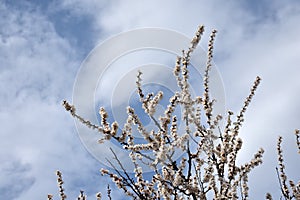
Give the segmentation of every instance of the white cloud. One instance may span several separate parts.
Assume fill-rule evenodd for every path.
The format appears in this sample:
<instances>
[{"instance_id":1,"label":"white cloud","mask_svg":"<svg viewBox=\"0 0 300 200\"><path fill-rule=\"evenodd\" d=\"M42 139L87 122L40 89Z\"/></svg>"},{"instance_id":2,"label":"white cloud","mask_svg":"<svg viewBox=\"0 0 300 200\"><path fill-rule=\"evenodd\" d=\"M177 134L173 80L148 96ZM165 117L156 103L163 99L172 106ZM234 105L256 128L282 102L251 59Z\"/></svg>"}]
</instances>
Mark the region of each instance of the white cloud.
<instances>
[{"instance_id":1,"label":"white cloud","mask_svg":"<svg viewBox=\"0 0 300 200\"><path fill-rule=\"evenodd\" d=\"M277 135L284 135L284 144L291 177L297 178L298 157L293 152L295 144L292 132L293 128L299 128L299 119L300 83L298 79L300 60L299 56L300 29L297 25L300 19L299 5L297 1L275 1L271 4L264 2L261 9L258 1L255 6L229 1L225 3L220 1L162 1L72 1L66 0L61 3L55 0L51 9L63 9L83 18L89 16L93 21L94 29L98 35L92 41L102 40L114 34L135 28L148 27L158 27L172 29L183 33L191 37L199 24L205 24L207 32L201 44L205 47L210 29L215 28L219 30L215 47L215 60L223 77L227 96L227 106L237 112L242 104L256 75L260 75L263 81L246 115L246 120L242 135L245 149L241 156L241 160L246 160L260 146L266 147L265 165L255 170L252 177L254 188L250 191L252 196L262 198L266 192L279 193L274 169L276 161L275 148ZM1 97L0 119L2 123L1 137L6 139L1 142L2 158L12 157L11 161L6 161L7 165L14 163L26 169L22 180L35 180L33 186L25 191L18 199L38 199L45 198L44 194L56 191L53 171L59 168L66 171L66 178L71 174L72 183L82 180L79 176L86 181L94 175L89 174L91 169L98 169L94 161L88 159L74 132L72 119L60 108L60 101L65 97L70 99L73 81L79 64L77 54L68 41L57 34L52 22L40 12L33 9L18 10L1 2L0 7L0 25L6 29L0 29L0 81L5 84L0 85ZM76 175L79 170L82 174ZM264 181L259 177L264 176ZM88 168L82 168L86 164Z\"/></svg>"},{"instance_id":2,"label":"white cloud","mask_svg":"<svg viewBox=\"0 0 300 200\"><path fill-rule=\"evenodd\" d=\"M1 68L0 79L1 83L0 90L1 95L0 100L1 106L0 110L1 132L1 151L0 155L1 165L0 171L5 179L0 178L0 198L11 199L44 199L48 193L57 194L55 170L60 169L67 175L71 176L69 183L72 187L67 186L70 192L70 198L75 197L83 186L74 184L80 177L83 182L92 177L90 171L97 172L98 168L97 163L88 155L79 141L70 116L66 113L61 105L63 98L71 99L72 86L79 63L77 53L70 45L67 39L61 38L56 32L51 21L32 5L17 8L13 5L0 2L1 27L5 27L0 34L0 58ZM102 188L90 187L88 193L95 193ZM95 180L99 185L102 180Z\"/></svg>"},{"instance_id":3,"label":"white cloud","mask_svg":"<svg viewBox=\"0 0 300 200\"><path fill-rule=\"evenodd\" d=\"M22 194L23 191L25 191L35 182L35 178L34 178L27 174L30 170L31 166L29 165L24 164L20 163L12 158L5 160L2 157L1 161L1 165L0 170L2 175L0 179L0 193L2 198L7 199L14 199L18 197Z\"/></svg>"}]
</instances>

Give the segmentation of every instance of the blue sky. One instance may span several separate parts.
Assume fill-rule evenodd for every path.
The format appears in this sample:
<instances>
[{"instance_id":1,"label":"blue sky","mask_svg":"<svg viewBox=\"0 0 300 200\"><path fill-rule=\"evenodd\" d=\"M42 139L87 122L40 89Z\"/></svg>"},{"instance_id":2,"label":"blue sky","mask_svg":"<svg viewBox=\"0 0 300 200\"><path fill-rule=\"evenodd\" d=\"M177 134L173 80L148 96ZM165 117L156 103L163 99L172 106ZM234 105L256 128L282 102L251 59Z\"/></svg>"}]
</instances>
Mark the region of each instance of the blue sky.
<instances>
[{"instance_id":1,"label":"blue sky","mask_svg":"<svg viewBox=\"0 0 300 200\"><path fill-rule=\"evenodd\" d=\"M300 20L300 4L298 0L230 1L185 1L136 1L132 0L122 1L67 0L40 1L0 1L0 119L1 123L0 160L0 198L20 200L33 199L45 199L48 193L57 194L55 170L60 169L63 173L70 199L74 199L80 189L84 189L92 199L94 194L99 191L105 192L106 184L109 180L99 175L99 169L103 166L87 152L77 135L74 122L61 106L62 99L71 100L74 81L83 60L96 45L115 34L137 28L152 27L171 29L192 37L198 25L203 23L206 27L206 32L200 45L205 49L210 31L214 28L218 30L214 60L221 74L225 87L227 108L238 112L256 76L261 76L263 81L246 115L246 122L241 135L244 140L244 149L240 156L240 162L249 160L259 147L265 147L264 165L254 170L250 178L250 198L257 199L263 198L266 192L272 192L277 200L279 190L275 172L276 158L275 150L278 135L284 136L284 155L288 164L287 169L288 175L296 181L300 180L297 171L300 167L299 156L296 152L293 130L300 127L300 83L299 79L300 69L300 28L298 24ZM121 199L121 193L115 192L115 199Z\"/></svg>"}]
</instances>

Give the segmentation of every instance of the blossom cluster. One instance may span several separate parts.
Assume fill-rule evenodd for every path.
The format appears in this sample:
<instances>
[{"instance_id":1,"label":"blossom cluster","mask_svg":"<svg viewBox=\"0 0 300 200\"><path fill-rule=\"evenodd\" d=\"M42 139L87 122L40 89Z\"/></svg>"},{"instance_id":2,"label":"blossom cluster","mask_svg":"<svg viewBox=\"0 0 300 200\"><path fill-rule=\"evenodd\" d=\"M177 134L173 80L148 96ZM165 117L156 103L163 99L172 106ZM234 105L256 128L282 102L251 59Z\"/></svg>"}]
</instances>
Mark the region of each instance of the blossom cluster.
<instances>
[{"instance_id":1,"label":"blossom cluster","mask_svg":"<svg viewBox=\"0 0 300 200\"><path fill-rule=\"evenodd\" d=\"M165 111L159 118L155 117L156 107L164 97L163 92L144 94L142 83L142 71L138 72L136 81L137 93L145 113L157 127L151 130L146 129L139 116L131 106L127 108L128 117L122 128L116 121L110 124L108 120L108 113L104 108L100 108L99 113L101 120L100 125L93 124L76 113L76 108L65 100L62 104L70 114L88 127L101 133L99 144L111 139L119 143L128 154L134 166L133 174L127 171L119 159L117 154L111 149L114 158L117 162L119 168L109 160L106 161L111 164L111 169L101 169L101 174L109 176L118 188L122 189L126 195L135 199L153 200L160 199L174 199L178 200L189 199L249 199L249 173L256 167L261 164L264 151L261 147L250 161L241 165L237 165L237 156L243 145L243 141L239 136L245 117L245 113L253 98L262 78L257 77L240 111L233 120L234 114L231 110L223 117L221 113L213 114L215 100L211 97L209 84L212 65L214 43L217 31L213 30L209 38L206 66L203 82L204 90L202 96L192 96L189 80L189 67L192 54L197 47L204 32L204 26L199 26L189 48L182 51L182 55L177 57L173 72L179 89L170 99ZM279 166L278 172L283 195L289 197L299 199L299 185L290 180L291 193L286 183L287 177L285 176L280 137L278 144ZM152 177L144 176L143 166L147 165L154 171ZM135 137L133 133L135 127L145 141L141 144ZM66 198L63 192L61 174L58 172L61 199ZM182 109L181 118L176 117L175 111L178 107ZM296 134L298 149L300 149L299 136L299 129ZM78 200L87 199L81 190ZM96 199L101 200L101 194L97 193ZM179 128L179 123L184 124L184 129ZM111 192L109 187L108 196L111 200ZM271 195L267 194L266 199L272 199ZM176 157L178 150L182 156ZM52 195L48 195L48 199L52 200ZM221 126L224 120L225 125Z\"/></svg>"},{"instance_id":2,"label":"blossom cluster","mask_svg":"<svg viewBox=\"0 0 300 200\"><path fill-rule=\"evenodd\" d=\"M300 199L300 182L299 180L297 184L292 180L288 180L288 178L285 169L286 167L284 163L282 144L283 139L280 135L278 138L277 147L278 163L279 167L276 167L276 170L280 187L281 191L281 193L284 199L296 199L296 200ZM300 154L300 144L299 142L300 132L297 128L295 131L296 139L298 150L298 154ZM266 199L272 200L272 196L269 192L268 194L267 192Z\"/></svg>"},{"instance_id":3,"label":"blossom cluster","mask_svg":"<svg viewBox=\"0 0 300 200\"><path fill-rule=\"evenodd\" d=\"M139 97L145 112L157 126L156 130L146 130L134 108L127 107L128 119L121 130L118 123L114 122L110 125L107 120L108 116L105 108L100 108L101 126L95 125L77 115L74 106L64 101L65 108L75 117L88 126L101 132L104 136L98 141L116 139L128 153L135 167L134 178L130 177L130 173L125 170L116 155L112 152L119 164L124 170L120 171L111 163L113 171L102 169L101 174L110 176L113 182L129 196L135 199L184 199L188 198L197 199L205 199L210 192L217 199L237 199L240 195L244 199L248 199L248 175L252 169L262 163L263 150L261 148L251 161L240 166L236 164L237 155L242 146L242 141L238 134L244 118L244 114L260 81L258 76L253 86L236 121L232 122L231 117L233 113L229 110L227 118L227 123L224 130L220 130L221 115L213 115L213 105L215 100L210 98L209 85L209 73L212 66L213 46L217 30L212 31L208 46L208 55L204 79L204 91L203 96L192 97L189 82L189 66L192 53L197 46L204 31L204 27L200 25L187 51L182 51L182 55L177 58L174 69L174 74L180 90L172 96L164 114L157 119L154 116L156 108L163 96L163 92L144 94L142 87L142 72L138 72L136 84ZM178 119L174 112L177 106L183 107L182 121L185 125L185 131L181 133L178 127ZM143 177L143 170L138 160L152 168L155 173L152 178L148 180ZM136 142L132 132L134 125L147 143L141 144ZM178 148L184 155L178 160L173 156ZM201 120L201 111L205 113L206 121ZM154 156L149 156L143 152L152 152Z\"/></svg>"}]
</instances>

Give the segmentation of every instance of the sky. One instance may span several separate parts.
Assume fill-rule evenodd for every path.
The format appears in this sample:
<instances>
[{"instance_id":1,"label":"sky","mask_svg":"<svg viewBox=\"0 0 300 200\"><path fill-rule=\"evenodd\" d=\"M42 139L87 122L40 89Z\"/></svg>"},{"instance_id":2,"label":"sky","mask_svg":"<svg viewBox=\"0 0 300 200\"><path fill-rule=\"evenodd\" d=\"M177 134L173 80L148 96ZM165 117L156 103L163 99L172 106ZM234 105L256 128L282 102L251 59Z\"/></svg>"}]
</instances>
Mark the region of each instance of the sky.
<instances>
[{"instance_id":1,"label":"sky","mask_svg":"<svg viewBox=\"0 0 300 200\"><path fill-rule=\"evenodd\" d=\"M136 29L152 27L171 30L192 38L198 26L202 24L207 28L200 45L205 49L211 29L218 29L214 52L214 61L222 78L226 97L226 108L238 113L257 74L263 79L246 115L245 123L241 133L244 147L239 157L240 162L248 162L259 147L265 148L264 164L253 171L250 177L250 199L262 199L266 192L273 193L275 200L279 198L279 188L275 170L276 162L276 142L279 135L284 137L283 144L285 160L288 163L286 169L290 178L298 182L300 162L293 130L300 127L300 37L300 2L296 0L226 1L214 0L210 1L198 0L185 1L181 0L165 1L125 0L101 1L91 0L15 1L1 0L0 5L0 120L1 127L0 136L0 199L24 200L31 199L46 199L48 192L57 195L55 170L60 169L63 173L65 187L70 199L75 199L81 189L85 190L90 198L99 191L105 194L107 182L114 191L114 199L125 199L107 178L100 175L99 169L105 167L86 150L79 137L73 120L61 105L63 98L72 101L74 84L82 63L94 47L117 34ZM131 57L128 62L135 58Z\"/></svg>"}]
</instances>

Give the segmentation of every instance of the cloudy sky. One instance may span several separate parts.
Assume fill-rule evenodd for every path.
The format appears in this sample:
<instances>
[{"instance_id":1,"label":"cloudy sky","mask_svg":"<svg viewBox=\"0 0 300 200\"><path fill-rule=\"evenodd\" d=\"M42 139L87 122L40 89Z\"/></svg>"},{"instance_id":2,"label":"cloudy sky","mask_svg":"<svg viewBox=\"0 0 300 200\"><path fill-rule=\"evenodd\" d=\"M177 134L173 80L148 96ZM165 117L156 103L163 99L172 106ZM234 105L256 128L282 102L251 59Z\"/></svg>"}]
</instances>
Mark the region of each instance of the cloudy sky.
<instances>
[{"instance_id":1,"label":"cloudy sky","mask_svg":"<svg viewBox=\"0 0 300 200\"><path fill-rule=\"evenodd\" d=\"M226 96L226 108L238 112L256 76L262 76L262 83L246 116L246 122L241 135L244 140L244 149L240 156L240 162L249 160L258 148L263 146L266 151L264 165L254 170L250 178L250 196L254 199L262 199L266 192L272 192L276 200L280 196L275 172L276 158L276 142L278 135L284 136L283 146L286 159L288 175L297 182L300 177L296 170L300 168L299 156L296 152L293 130L300 127L300 37L300 2L296 0L226 1L209 1L193 0L188 2L181 0L151 1L117 0L111 1L81 0L66 0L40 1L36 0L18 1L5 1L0 1L0 121L1 125L0 138L0 198L17 200L38 199L45 199L48 193L57 194L55 170L60 169L63 173L66 189L70 199L74 199L80 189L84 189L90 197L99 191L104 192L108 179L99 175L99 169L104 166L88 153L78 137L73 119L65 112L61 105L63 99L72 100L73 85L82 62L93 48L99 43L116 34L138 28L155 27L177 31L191 38L199 24L205 24L206 30L201 46L205 49L210 31L214 28L218 30L214 59L223 80ZM114 192L115 199L121 199L121 193Z\"/></svg>"}]
</instances>

